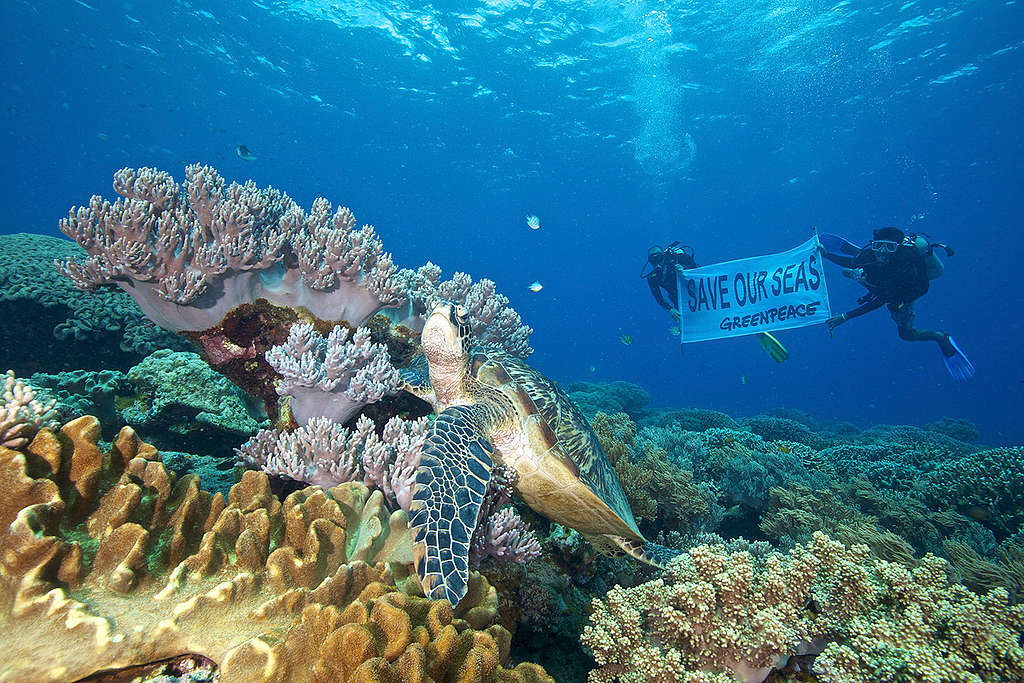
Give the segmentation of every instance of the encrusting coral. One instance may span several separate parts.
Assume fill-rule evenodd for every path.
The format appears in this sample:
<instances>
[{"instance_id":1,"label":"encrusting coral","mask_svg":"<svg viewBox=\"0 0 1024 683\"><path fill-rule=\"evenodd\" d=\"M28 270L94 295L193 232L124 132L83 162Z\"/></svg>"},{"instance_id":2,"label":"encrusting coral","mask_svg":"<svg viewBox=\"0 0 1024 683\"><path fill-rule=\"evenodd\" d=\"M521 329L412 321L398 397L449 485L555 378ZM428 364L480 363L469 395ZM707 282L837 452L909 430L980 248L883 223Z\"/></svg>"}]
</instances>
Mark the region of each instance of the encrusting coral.
<instances>
[{"instance_id":1,"label":"encrusting coral","mask_svg":"<svg viewBox=\"0 0 1024 683\"><path fill-rule=\"evenodd\" d=\"M699 546L670 562L666 578L625 589L616 586L604 600L595 600L593 614L581 640L592 649L599 668L590 673L590 680L661 683L726 683L763 681L773 669L783 666L791 655L820 652L813 665L817 679L826 683L867 683L884 680L910 680L928 683L1009 681L1024 677L1024 648L1021 644L1024 607L1009 605L1006 591L999 588L981 596L948 581L946 561L928 554L915 569L874 558L865 545L845 546L817 531L810 542L791 551L788 556L770 555L757 567L748 551L728 554L720 547Z\"/></svg>"},{"instance_id":2,"label":"encrusting coral","mask_svg":"<svg viewBox=\"0 0 1024 683\"><path fill-rule=\"evenodd\" d=\"M496 624L497 594L479 574L472 577L467 596L454 611L448 602L423 599L414 575L409 578L411 549L405 512L388 513L382 495L354 482L325 491L311 486L278 501L264 473L250 472L224 497L203 492L195 475L176 478L164 470L157 452L124 427L106 454L98 446L99 424L85 416L63 426L58 434L44 428L22 450L0 449L0 595L0 679L13 682L66 681L188 654L202 655L219 665L220 681L553 681L539 666L523 663L511 671L502 667L509 652L510 633Z\"/></svg>"}]
</instances>

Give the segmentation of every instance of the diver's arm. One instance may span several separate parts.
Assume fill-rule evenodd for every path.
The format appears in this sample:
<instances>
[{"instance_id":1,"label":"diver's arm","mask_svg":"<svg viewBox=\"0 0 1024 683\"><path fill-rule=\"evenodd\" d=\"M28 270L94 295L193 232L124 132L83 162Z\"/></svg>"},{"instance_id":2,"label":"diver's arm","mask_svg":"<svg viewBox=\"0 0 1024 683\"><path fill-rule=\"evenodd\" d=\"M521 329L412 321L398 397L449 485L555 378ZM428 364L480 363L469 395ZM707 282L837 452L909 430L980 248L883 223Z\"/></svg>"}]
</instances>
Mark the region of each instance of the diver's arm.
<instances>
[{"instance_id":1,"label":"diver's arm","mask_svg":"<svg viewBox=\"0 0 1024 683\"><path fill-rule=\"evenodd\" d=\"M823 250L822 254L825 259L830 261L845 268L849 268L853 266L854 257L850 256L837 254L834 254Z\"/></svg>"},{"instance_id":2,"label":"diver's arm","mask_svg":"<svg viewBox=\"0 0 1024 683\"><path fill-rule=\"evenodd\" d=\"M873 297L856 308L843 314L843 317L847 320L860 316L880 308L885 302L882 298Z\"/></svg>"},{"instance_id":3,"label":"diver's arm","mask_svg":"<svg viewBox=\"0 0 1024 683\"><path fill-rule=\"evenodd\" d=\"M666 301L662 293L660 285L656 282L654 277L648 276L647 281L652 294L660 306L667 310L672 310L672 306Z\"/></svg>"}]
</instances>

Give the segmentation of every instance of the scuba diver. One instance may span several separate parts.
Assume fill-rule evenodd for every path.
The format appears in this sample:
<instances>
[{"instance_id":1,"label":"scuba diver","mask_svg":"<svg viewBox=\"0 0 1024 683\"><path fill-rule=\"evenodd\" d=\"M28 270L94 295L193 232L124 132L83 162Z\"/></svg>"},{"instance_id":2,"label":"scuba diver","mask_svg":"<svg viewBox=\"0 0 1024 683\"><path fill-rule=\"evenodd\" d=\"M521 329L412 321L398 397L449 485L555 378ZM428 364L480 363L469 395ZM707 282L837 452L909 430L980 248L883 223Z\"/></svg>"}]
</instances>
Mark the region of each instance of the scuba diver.
<instances>
[{"instance_id":1,"label":"scuba diver","mask_svg":"<svg viewBox=\"0 0 1024 683\"><path fill-rule=\"evenodd\" d=\"M930 281L942 275L944 266L933 251L941 247L949 257L955 253L948 245L932 242L925 235L907 234L897 227L884 227L873 231L873 240L861 248L836 235L822 235L823 257L843 267L843 275L863 285L869 291L858 300L858 306L850 311L830 318L827 322L830 332L845 322L886 305L897 327L899 337L906 341L935 341L943 354L945 366L954 380L965 381L974 375L975 368L950 335L946 332L914 328L915 313L913 303L929 290Z\"/></svg>"},{"instance_id":2,"label":"scuba diver","mask_svg":"<svg viewBox=\"0 0 1024 683\"><path fill-rule=\"evenodd\" d=\"M690 246L680 245L680 241L674 241L664 249L656 245L649 248L647 262L642 269L641 277L646 279L652 295L660 306L669 312L675 321L680 320L677 272L699 267L694 258L694 249ZM774 360L781 363L788 358L788 351L776 338L767 333L758 333L757 337L764 351ZM652 269L644 273L649 265Z\"/></svg>"}]
</instances>

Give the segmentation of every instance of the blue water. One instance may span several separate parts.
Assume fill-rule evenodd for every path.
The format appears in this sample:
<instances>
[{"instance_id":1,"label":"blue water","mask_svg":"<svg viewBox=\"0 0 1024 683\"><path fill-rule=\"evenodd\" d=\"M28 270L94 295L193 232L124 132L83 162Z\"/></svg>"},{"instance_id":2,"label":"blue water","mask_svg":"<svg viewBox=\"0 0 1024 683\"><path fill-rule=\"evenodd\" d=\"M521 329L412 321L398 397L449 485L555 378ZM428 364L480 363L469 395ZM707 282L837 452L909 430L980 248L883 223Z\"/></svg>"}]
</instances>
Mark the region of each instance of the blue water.
<instances>
[{"instance_id":1,"label":"blue water","mask_svg":"<svg viewBox=\"0 0 1024 683\"><path fill-rule=\"evenodd\" d=\"M784 405L855 423L929 422L945 415L975 420L989 443L1024 441L1024 374L1019 259L1024 242L1021 113L1024 108L1024 12L1017 2L670 2L403 3L395 2L28 2L3 2L2 145L0 232L56 233L57 219L95 193L111 195L111 174L121 166L156 165L182 178L186 163L209 162L229 179L277 186L306 206L319 194L351 207L361 222L375 223L400 266L416 267L426 261L494 280L535 330L533 365L560 381L622 379L641 384L663 405L711 407L741 416ZM928 233L958 250L917 310L920 325L950 330L979 369L970 384L954 385L934 344L904 344L884 310L848 323L831 340L822 326L780 333L792 356L779 366L766 358L753 338L690 345L683 356L639 274L648 246L677 239L694 246L702 264L782 250L806 240L814 226L864 242L874 227L890 224ZM834 309L851 309L861 289L828 271ZM242 143L258 157L247 163L234 153ZM525 215L538 214L543 229L528 230ZM536 294L526 289L536 279L545 287Z\"/></svg>"}]
</instances>

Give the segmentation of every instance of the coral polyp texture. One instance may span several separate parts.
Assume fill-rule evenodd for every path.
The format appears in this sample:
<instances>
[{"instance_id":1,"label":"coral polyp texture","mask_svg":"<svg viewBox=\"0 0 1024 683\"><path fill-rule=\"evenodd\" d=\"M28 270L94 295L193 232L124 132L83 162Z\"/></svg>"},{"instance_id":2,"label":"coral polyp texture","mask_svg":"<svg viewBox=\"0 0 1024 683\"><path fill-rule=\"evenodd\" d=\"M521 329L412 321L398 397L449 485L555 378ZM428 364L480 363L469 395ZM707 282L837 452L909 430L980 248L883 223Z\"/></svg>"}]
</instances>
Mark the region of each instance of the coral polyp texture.
<instances>
[{"instance_id":1,"label":"coral polyp texture","mask_svg":"<svg viewBox=\"0 0 1024 683\"><path fill-rule=\"evenodd\" d=\"M291 413L298 424L305 425L312 417L323 417L345 423L367 404L377 402L386 395L399 393L403 384L398 372L392 365L386 345L371 343L369 329L361 326L353 333L343 326L334 326L326 339L316 331L311 323L292 324L285 344L272 347L265 355L265 359L281 377L276 387L277 394L291 396Z\"/></svg>"},{"instance_id":2,"label":"coral polyp texture","mask_svg":"<svg viewBox=\"0 0 1024 683\"><path fill-rule=\"evenodd\" d=\"M426 434L427 419L409 420L393 417L385 425L380 436L375 432L373 420L361 415L351 430L327 418L312 418L308 424L291 431L262 430L236 450L239 456L248 465L261 468L267 474L284 476L297 481L328 487L351 481L359 481L381 492L391 506L408 511L415 482L415 476Z\"/></svg>"},{"instance_id":3,"label":"coral polyp texture","mask_svg":"<svg viewBox=\"0 0 1024 683\"><path fill-rule=\"evenodd\" d=\"M14 376L13 371L8 370L5 375L4 384L0 406L0 446L11 448L21 447L28 443L42 427L56 427L55 414L55 400L43 401L36 400L36 391Z\"/></svg>"},{"instance_id":4,"label":"coral polyp texture","mask_svg":"<svg viewBox=\"0 0 1024 683\"><path fill-rule=\"evenodd\" d=\"M106 454L98 446L99 426L94 418L84 417L63 426L58 434L45 428L20 449L0 448L0 596L0 680L15 682L68 681L189 655L202 656L217 665L221 681L553 681L540 667L528 663L504 669L512 637L496 623L496 590L474 573L467 597L455 611L448 602L426 600L410 571L411 549L405 512L388 512L382 494L357 483L298 491L279 501L263 473L248 472L226 498L205 492L193 474L178 479L166 472L156 451L124 427Z\"/></svg>"},{"instance_id":5,"label":"coral polyp texture","mask_svg":"<svg viewBox=\"0 0 1024 683\"><path fill-rule=\"evenodd\" d=\"M757 563L749 552L726 553L722 547L698 546L671 562L666 577L631 588L616 587L602 600L595 600L590 622L581 639L592 650L600 667L590 673L590 681L725 683L762 681L795 654L819 653L814 662L816 680L831 683L867 683L886 679L928 682L1019 680L1024 674L1024 650L1019 639L1024 622L1024 605L1010 605L1006 591L998 588L982 596L949 582L946 561L928 554L916 569L874 558L865 545L845 546L817 531L810 543L795 548L786 556L772 554Z\"/></svg>"},{"instance_id":6,"label":"coral polyp texture","mask_svg":"<svg viewBox=\"0 0 1024 683\"><path fill-rule=\"evenodd\" d=\"M180 187L169 173L150 168L122 169L114 175L114 190L121 197L112 203L94 195L87 207L73 208L59 228L90 254L84 261L69 259L58 262L58 268L83 290L115 284L130 294L151 320L172 331L200 331L216 326L231 309L262 298L280 306L301 307L324 320L345 320L357 326L385 306L400 305L404 298L395 275L397 270L371 225L357 229L354 215L344 206L333 212L327 199L316 199L308 214L285 194L273 188L261 189L251 182L229 184L211 167L196 164L186 167L186 182Z\"/></svg>"},{"instance_id":7,"label":"coral polyp texture","mask_svg":"<svg viewBox=\"0 0 1024 683\"><path fill-rule=\"evenodd\" d=\"M491 280L484 278L474 283L470 275L463 272L455 272L451 280L441 281L441 268L429 262L417 270L403 269L396 275L407 297L404 305L395 311L389 311L389 315L397 322L417 332L421 331L427 314L438 302L444 300L463 305L474 337L479 343L499 347L523 360L534 351L529 345L529 338L534 330L523 323L519 314L509 306L509 299L496 291L496 284Z\"/></svg>"}]
</instances>

